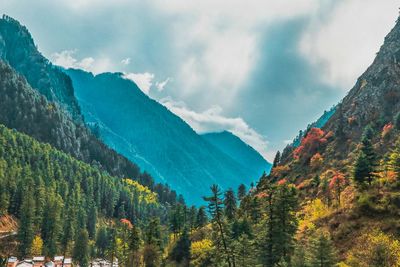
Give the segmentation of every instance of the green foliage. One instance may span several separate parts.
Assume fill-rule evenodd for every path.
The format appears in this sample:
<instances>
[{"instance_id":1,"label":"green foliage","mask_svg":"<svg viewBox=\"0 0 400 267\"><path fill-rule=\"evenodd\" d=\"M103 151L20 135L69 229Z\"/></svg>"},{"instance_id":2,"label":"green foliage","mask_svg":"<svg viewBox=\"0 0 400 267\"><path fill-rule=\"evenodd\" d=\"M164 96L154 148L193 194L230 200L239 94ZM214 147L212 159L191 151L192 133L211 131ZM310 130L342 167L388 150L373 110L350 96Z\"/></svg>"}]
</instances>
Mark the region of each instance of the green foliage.
<instances>
[{"instance_id":1,"label":"green foliage","mask_svg":"<svg viewBox=\"0 0 400 267\"><path fill-rule=\"evenodd\" d=\"M88 233L86 229L83 229L79 231L79 237L75 243L73 254L74 261L82 267L88 267L89 265L89 238Z\"/></svg>"},{"instance_id":2,"label":"green foliage","mask_svg":"<svg viewBox=\"0 0 400 267\"><path fill-rule=\"evenodd\" d=\"M354 168L353 176L355 181L358 185L362 186L366 183L371 186L372 181L375 177L375 173L377 164L377 156L374 150L371 140L373 136L373 131L371 127L367 126L362 137L361 144L361 149L355 163Z\"/></svg>"},{"instance_id":3,"label":"green foliage","mask_svg":"<svg viewBox=\"0 0 400 267\"><path fill-rule=\"evenodd\" d=\"M308 261L308 266L313 267L333 267L337 265L336 254L333 245L328 234L320 232L315 235L309 242Z\"/></svg>"}]
</instances>

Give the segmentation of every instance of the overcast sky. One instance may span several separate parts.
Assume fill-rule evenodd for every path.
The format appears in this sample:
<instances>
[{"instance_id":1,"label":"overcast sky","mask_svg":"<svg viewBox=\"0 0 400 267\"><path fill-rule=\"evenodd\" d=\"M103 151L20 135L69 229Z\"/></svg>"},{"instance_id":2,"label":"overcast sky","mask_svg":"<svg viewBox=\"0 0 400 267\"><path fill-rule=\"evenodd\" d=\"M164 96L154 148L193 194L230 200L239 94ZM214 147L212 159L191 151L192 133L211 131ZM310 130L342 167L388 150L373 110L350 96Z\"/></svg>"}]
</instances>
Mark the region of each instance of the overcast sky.
<instances>
[{"instance_id":1,"label":"overcast sky","mask_svg":"<svg viewBox=\"0 0 400 267\"><path fill-rule=\"evenodd\" d=\"M230 130L250 144L271 161L277 149L282 149L296 134L342 98L372 61L385 36L394 25L398 15L400 0L227 0L223 1L213 0L150 0L146 1L118 0L109 1L105 0L0 0L0 11L17 19L30 30L41 52L57 64L67 67L78 67L97 73L109 71L120 71L126 73L125 77L134 80L144 92L162 103L185 120L198 132Z\"/></svg>"}]
</instances>

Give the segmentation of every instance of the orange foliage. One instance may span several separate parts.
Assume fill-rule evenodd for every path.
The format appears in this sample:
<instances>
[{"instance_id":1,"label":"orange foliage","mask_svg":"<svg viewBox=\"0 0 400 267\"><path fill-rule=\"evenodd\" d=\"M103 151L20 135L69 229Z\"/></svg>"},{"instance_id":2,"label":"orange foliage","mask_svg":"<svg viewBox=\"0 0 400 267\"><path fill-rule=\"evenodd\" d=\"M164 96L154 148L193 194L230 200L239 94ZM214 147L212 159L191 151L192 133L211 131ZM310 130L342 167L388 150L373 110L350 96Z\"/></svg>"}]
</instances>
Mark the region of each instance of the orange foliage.
<instances>
[{"instance_id":1,"label":"orange foliage","mask_svg":"<svg viewBox=\"0 0 400 267\"><path fill-rule=\"evenodd\" d=\"M308 161L311 157L311 156L315 154L320 147L322 145L326 143L327 139L324 131L318 128L311 128L309 132L307 134L302 140L300 146L295 149L294 151L294 155L295 159L304 159L302 160Z\"/></svg>"},{"instance_id":2,"label":"orange foliage","mask_svg":"<svg viewBox=\"0 0 400 267\"><path fill-rule=\"evenodd\" d=\"M256 197L259 198L265 198L269 195L265 192L261 192L257 194Z\"/></svg>"},{"instance_id":3,"label":"orange foliage","mask_svg":"<svg viewBox=\"0 0 400 267\"><path fill-rule=\"evenodd\" d=\"M120 219L120 222L125 226L130 229L131 228L133 227L132 223L127 219Z\"/></svg>"},{"instance_id":4,"label":"orange foliage","mask_svg":"<svg viewBox=\"0 0 400 267\"><path fill-rule=\"evenodd\" d=\"M339 205L340 205L340 195L343 190L345 187L347 182L345 177L344 174L338 171L333 171L333 176L329 184L329 188L334 191L337 200Z\"/></svg>"},{"instance_id":5,"label":"orange foliage","mask_svg":"<svg viewBox=\"0 0 400 267\"><path fill-rule=\"evenodd\" d=\"M278 181L277 184L278 185L283 185L287 183L287 180L286 179L282 179Z\"/></svg>"},{"instance_id":6,"label":"orange foliage","mask_svg":"<svg viewBox=\"0 0 400 267\"><path fill-rule=\"evenodd\" d=\"M289 166L285 165L281 165L274 167L272 170L271 175L274 177L278 177L286 175L290 170Z\"/></svg>"},{"instance_id":7,"label":"orange foliage","mask_svg":"<svg viewBox=\"0 0 400 267\"><path fill-rule=\"evenodd\" d=\"M388 136L390 134L394 127L392 123L388 123L386 124L385 124L382 130L382 138L384 138Z\"/></svg>"}]
</instances>

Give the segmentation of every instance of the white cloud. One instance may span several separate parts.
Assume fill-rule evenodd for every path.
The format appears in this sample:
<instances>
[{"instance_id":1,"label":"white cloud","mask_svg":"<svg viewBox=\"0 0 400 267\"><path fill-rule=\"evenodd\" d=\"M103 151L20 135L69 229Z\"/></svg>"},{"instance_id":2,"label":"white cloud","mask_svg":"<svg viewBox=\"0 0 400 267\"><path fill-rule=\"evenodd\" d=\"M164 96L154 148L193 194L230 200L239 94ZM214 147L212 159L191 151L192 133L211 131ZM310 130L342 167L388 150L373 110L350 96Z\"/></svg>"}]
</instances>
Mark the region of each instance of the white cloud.
<instances>
[{"instance_id":1,"label":"white cloud","mask_svg":"<svg viewBox=\"0 0 400 267\"><path fill-rule=\"evenodd\" d=\"M128 79L136 83L141 90L146 94L148 95L150 92L151 87L153 84L154 74L146 72L144 73L124 73L123 78Z\"/></svg>"},{"instance_id":2,"label":"white cloud","mask_svg":"<svg viewBox=\"0 0 400 267\"><path fill-rule=\"evenodd\" d=\"M53 53L51 56L52 62L56 65L61 66L65 68L73 68L82 69L86 71L92 72L95 74L116 70L110 59L106 57L95 59L91 57L86 57L79 60L74 57L78 50L64 50L64 51Z\"/></svg>"},{"instance_id":3,"label":"white cloud","mask_svg":"<svg viewBox=\"0 0 400 267\"><path fill-rule=\"evenodd\" d=\"M236 135L259 152L264 157L269 160L272 160L274 156L274 152L268 150L268 142L265 137L249 126L242 118L238 117L233 118L224 116L222 113L222 108L218 106L212 107L202 112L197 112L188 108L184 102L176 102L169 97L161 100L161 103L167 107L171 111L183 119L198 133L215 132L226 130L231 132Z\"/></svg>"},{"instance_id":4,"label":"white cloud","mask_svg":"<svg viewBox=\"0 0 400 267\"><path fill-rule=\"evenodd\" d=\"M321 64L324 68L324 77L326 81L332 84L341 86L343 90L349 90L356 80L359 75L370 65L383 42L385 36L394 24L394 20L397 16L399 4L399 0L387 0L383 1L369 0L353 0L337 2L335 8L329 12L328 16L316 16L310 25L300 44L300 50L308 59L316 64Z\"/></svg>"},{"instance_id":5,"label":"white cloud","mask_svg":"<svg viewBox=\"0 0 400 267\"><path fill-rule=\"evenodd\" d=\"M157 90L161 92L162 91L163 91L165 87L171 80L171 79L169 76L167 79L161 82L156 82L156 86Z\"/></svg>"},{"instance_id":6,"label":"white cloud","mask_svg":"<svg viewBox=\"0 0 400 267\"><path fill-rule=\"evenodd\" d=\"M131 58L127 57L129 58L126 58L122 60L121 61L122 64L125 65L129 65L131 61Z\"/></svg>"}]
</instances>

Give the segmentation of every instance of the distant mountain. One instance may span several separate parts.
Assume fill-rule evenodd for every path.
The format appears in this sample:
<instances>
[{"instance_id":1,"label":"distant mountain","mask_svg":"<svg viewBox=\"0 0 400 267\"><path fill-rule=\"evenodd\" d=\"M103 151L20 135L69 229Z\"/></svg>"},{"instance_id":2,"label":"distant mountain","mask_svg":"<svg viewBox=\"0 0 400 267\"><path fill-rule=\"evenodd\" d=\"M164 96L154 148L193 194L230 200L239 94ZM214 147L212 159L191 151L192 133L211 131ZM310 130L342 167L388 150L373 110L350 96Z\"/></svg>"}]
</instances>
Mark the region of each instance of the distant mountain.
<instances>
[{"instance_id":1,"label":"distant mountain","mask_svg":"<svg viewBox=\"0 0 400 267\"><path fill-rule=\"evenodd\" d=\"M158 180L169 184L191 202L199 204L202 196L208 194L210 185L214 183L219 184L222 188L237 187L240 183L248 184L259 177L255 176L258 170L249 172L249 168L244 167L233 158L205 140L200 136L185 122L162 105L145 95L134 82L125 79L121 73L106 73L95 76L90 73L79 70L70 69L65 71L72 79L77 97L86 121L100 137L104 142L133 161L138 163L140 167L147 171Z\"/></svg>"},{"instance_id":2,"label":"distant mountain","mask_svg":"<svg viewBox=\"0 0 400 267\"><path fill-rule=\"evenodd\" d=\"M224 131L216 133L210 133L202 134L202 137L208 142L213 145L243 166L243 168L247 169L248 173L253 175L251 177L260 177L264 172L269 173L271 168L272 164L268 162L253 148L240 139L240 138L228 131Z\"/></svg>"}]
</instances>

